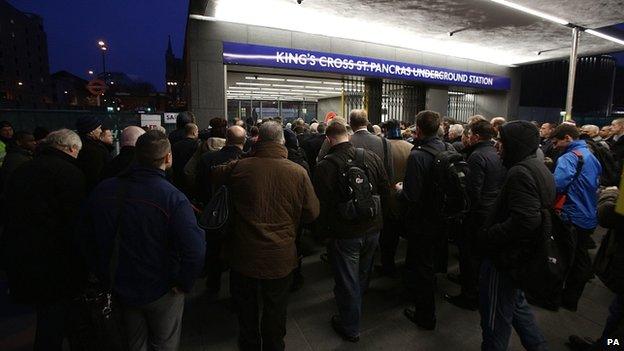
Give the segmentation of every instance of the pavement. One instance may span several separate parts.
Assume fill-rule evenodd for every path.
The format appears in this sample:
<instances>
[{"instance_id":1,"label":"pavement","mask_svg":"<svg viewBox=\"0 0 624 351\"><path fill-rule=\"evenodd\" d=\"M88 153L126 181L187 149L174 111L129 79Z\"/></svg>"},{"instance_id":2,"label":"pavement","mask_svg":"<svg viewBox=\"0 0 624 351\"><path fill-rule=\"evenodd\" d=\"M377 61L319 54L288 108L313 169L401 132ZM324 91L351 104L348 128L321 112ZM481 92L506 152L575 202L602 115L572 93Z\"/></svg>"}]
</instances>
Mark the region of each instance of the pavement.
<instances>
[{"instance_id":1,"label":"pavement","mask_svg":"<svg viewBox=\"0 0 624 351\"><path fill-rule=\"evenodd\" d=\"M301 290L291 294L288 315L286 343L286 350L411 350L480 350L481 334L479 314L457 308L441 299L444 292L459 293L459 286L449 282L444 274L437 274L438 290L436 295L437 327L436 331L422 331L402 315L403 308L412 307L403 291L400 279L376 276L371 282L370 288L364 298L362 327L360 342L356 344L345 342L333 332L329 322L336 309L333 297L333 280L329 266L319 259L320 251L304 260L303 269L305 284ZM237 318L232 312L228 289L228 275L224 274L221 294L215 297L204 294L204 281L198 281L193 292L189 294L186 301L180 350L187 351L212 350L237 350ZM561 309L557 313L532 306L538 324L548 341L550 350L569 350L564 344L571 333L597 338L601 333L613 294L595 277L586 287L576 313ZM35 327L35 320L32 309L11 305L4 294L0 298L0 350L13 351L31 350ZM523 350L515 331L509 345L509 350ZM456 255L451 248L449 272L457 271ZM405 258L405 242L401 241L398 257L399 261ZM604 231L599 229L593 238L599 243ZM0 280L0 287L5 291L6 283Z\"/></svg>"}]
</instances>

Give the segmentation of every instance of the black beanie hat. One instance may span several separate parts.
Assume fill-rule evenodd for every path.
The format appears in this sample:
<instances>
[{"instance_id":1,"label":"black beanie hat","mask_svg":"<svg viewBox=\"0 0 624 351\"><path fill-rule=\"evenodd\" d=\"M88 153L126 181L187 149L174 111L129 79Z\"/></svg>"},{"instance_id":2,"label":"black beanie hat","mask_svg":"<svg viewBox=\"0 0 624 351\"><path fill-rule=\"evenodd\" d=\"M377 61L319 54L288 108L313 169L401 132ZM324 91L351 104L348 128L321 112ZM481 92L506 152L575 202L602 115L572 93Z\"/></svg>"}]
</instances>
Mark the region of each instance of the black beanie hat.
<instances>
[{"instance_id":1,"label":"black beanie hat","mask_svg":"<svg viewBox=\"0 0 624 351\"><path fill-rule=\"evenodd\" d=\"M94 116L81 116L76 123L76 128L79 135L87 134L102 125L102 121L98 117Z\"/></svg>"},{"instance_id":2,"label":"black beanie hat","mask_svg":"<svg viewBox=\"0 0 624 351\"><path fill-rule=\"evenodd\" d=\"M285 146L288 148L297 149L298 147L298 142L297 135L291 130L286 128L284 131Z\"/></svg>"}]
</instances>

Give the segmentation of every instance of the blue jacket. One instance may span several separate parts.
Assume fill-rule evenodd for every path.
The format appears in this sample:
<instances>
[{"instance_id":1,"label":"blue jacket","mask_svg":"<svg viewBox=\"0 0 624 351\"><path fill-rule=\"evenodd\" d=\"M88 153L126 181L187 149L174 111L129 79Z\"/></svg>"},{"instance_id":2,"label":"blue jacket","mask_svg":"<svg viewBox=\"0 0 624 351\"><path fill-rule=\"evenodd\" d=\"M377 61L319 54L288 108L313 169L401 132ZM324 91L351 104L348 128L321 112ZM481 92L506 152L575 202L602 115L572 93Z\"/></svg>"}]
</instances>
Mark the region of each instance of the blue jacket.
<instances>
[{"instance_id":1,"label":"blue jacket","mask_svg":"<svg viewBox=\"0 0 624 351\"><path fill-rule=\"evenodd\" d=\"M556 186L557 194L563 194L567 192L567 199L564 205L562 215L563 219L569 221L575 225L584 229L594 229L597 225L597 191L599 184L599 180L602 170L599 162L589 149L584 140L575 140L570 144L562 155L558 158L556 168L554 174ZM583 167L576 181L572 182L577 168L578 157L572 152L577 149L583 155L584 163Z\"/></svg>"},{"instance_id":2,"label":"blue jacket","mask_svg":"<svg viewBox=\"0 0 624 351\"><path fill-rule=\"evenodd\" d=\"M92 269L104 283L109 281L109 266L118 220L118 191L121 181L126 185L120 228L121 238L114 288L115 295L125 304L137 306L153 302L176 286L186 292L190 292L195 281L203 267L205 251L205 234L198 226L190 203L186 196L165 179L165 172L157 169L145 168L134 165L119 177L111 178L103 181L91 193L86 206L80 233L85 242L85 250Z\"/></svg>"}]
</instances>

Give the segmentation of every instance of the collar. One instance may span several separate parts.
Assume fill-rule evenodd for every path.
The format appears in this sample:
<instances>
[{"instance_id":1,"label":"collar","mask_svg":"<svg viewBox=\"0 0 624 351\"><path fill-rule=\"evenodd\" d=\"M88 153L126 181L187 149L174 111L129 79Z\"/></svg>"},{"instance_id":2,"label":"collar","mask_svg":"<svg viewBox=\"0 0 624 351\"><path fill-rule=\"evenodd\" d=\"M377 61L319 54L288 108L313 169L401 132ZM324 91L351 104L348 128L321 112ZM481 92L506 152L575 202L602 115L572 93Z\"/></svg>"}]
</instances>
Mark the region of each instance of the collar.
<instances>
[{"instance_id":1,"label":"collar","mask_svg":"<svg viewBox=\"0 0 624 351\"><path fill-rule=\"evenodd\" d=\"M76 165L77 162L75 158L68 154L56 148L49 146L45 146L40 152L41 155L46 155L56 157L73 164Z\"/></svg>"},{"instance_id":2,"label":"collar","mask_svg":"<svg viewBox=\"0 0 624 351\"><path fill-rule=\"evenodd\" d=\"M586 148L587 146L585 140L574 140L568 145L565 151L566 153L578 148Z\"/></svg>"},{"instance_id":3,"label":"collar","mask_svg":"<svg viewBox=\"0 0 624 351\"><path fill-rule=\"evenodd\" d=\"M250 156L254 157L267 158L282 158L286 159L288 155L288 152L285 146L275 142L264 142L260 141L255 144L252 152Z\"/></svg>"},{"instance_id":4,"label":"collar","mask_svg":"<svg viewBox=\"0 0 624 351\"><path fill-rule=\"evenodd\" d=\"M473 145L474 147L475 148L483 146L492 146L492 148L495 144L496 143L492 140L482 140L484 141L480 141Z\"/></svg>"},{"instance_id":5,"label":"collar","mask_svg":"<svg viewBox=\"0 0 624 351\"><path fill-rule=\"evenodd\" d=\"M348 141L346 141L341 143L340 143L333 146L329 149L327 154L330 154L351 148L354 146Z\"/></svg>"},{"instance_id":6,"label":"collar","mask_svg":"<svg viewBox=\"0 0 624 351\"><path fill-rule=\"evenodd\" d=\"M131 178L138 177L152 176L161 177L166 180L166 172L162 170L157 168L147 167L142 166L136 163L132 163L130 167L124 172L119 176L126 176Z\"/></svg>"},{"instance_id":7,"label":"collar","mask_svg":"<svg viewBox=\"0 0 624 351\"><path fill-rule=\"evenodd\" d=\"M368 130L366 126L364 127L363 127L355 131L354 130L354 134L356 133L363 132L369 134L371 134Z\"/></svg>"},{"instance_id":8,"label":"collar","mask_svg":"<svg viewBox=\"0 0 624 351\"><path fill-rule=\"evenodd\" d=\"M414 140L414 144L417 146L421 146L437 142L442 142L442 140L437 136L431 136L433 137L428 137L421 139L416 139Z\"/></svg>"}]
</instances>

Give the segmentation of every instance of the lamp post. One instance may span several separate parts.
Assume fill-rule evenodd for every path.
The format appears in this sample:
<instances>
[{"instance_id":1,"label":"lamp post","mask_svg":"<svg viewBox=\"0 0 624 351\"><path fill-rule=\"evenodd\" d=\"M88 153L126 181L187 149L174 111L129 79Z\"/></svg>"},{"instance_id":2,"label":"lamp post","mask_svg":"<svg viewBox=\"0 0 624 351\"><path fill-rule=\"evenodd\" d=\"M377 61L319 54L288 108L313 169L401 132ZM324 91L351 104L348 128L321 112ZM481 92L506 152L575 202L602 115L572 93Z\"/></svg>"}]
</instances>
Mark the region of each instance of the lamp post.
<instances>
[{"instance_id":1,"label":"lamp post","mask_svg":"<svg viewBox=\"0 0 624 351\"><path fill-rule=\"evenodd\" d=\"M105 42L101 40L98 43L99 46L102 54L102 73L105 74L106 72L106 66L105 55L107 51L107 47Z\"/></svg>"}]
</instances>

